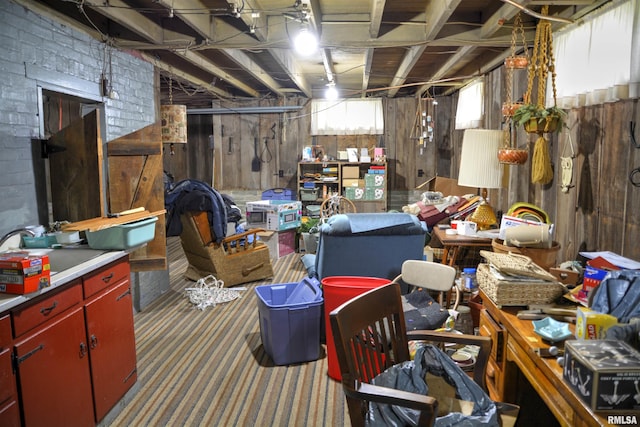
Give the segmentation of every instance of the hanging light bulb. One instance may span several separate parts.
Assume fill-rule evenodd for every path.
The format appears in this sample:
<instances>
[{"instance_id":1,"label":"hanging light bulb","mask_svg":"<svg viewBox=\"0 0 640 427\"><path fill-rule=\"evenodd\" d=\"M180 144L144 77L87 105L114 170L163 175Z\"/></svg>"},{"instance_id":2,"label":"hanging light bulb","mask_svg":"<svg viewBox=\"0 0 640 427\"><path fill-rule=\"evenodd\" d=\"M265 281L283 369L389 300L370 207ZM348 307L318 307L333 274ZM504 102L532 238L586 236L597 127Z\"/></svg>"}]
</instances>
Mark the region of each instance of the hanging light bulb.
<instances>
[{"instance_id":1,"label":"hanging light bulb","mask_svg":"<svg viewBox=\"0 0 640 427\"><path fill-rule=\"evenodd\" d=\"M294 39L294 47L297 53L303 56L309 56L315 53L318 47L318 41L315 35L309 30L307 26L303 26L299 32Z\"/></svg>"},{"instance_id":2,"label":"hanging light bulb","mask_svg":"<svg viewBox=\"0 0 640 427\"><path fill-rule=\"evenodd\" d=\"M338 97L338 92L335 86L335 82L331 82L327 85L327 89L325 91L325 98L329 100L336 100Z\"/></svg>"}]
</instances>

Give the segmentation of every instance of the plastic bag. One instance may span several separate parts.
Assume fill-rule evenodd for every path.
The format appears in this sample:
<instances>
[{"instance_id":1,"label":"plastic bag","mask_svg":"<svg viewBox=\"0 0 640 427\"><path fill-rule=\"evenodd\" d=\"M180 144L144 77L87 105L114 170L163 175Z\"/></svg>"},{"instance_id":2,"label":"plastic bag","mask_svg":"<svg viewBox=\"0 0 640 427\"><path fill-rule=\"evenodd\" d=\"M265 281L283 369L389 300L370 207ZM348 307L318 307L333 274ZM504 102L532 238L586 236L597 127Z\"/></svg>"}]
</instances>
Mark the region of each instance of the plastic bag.
<instances>
[{"instance_id":1,"label":"plastic bag","mask_svg":"<svg viewBox=\"0 0 640 427\"><path fill-rule=\"evenodd\" d=\"M428 394L429 387L425 379L428 373L441 377L456 389L456 398L473 403L473 412L468 415L458 412L452 412L436 418L435 426L499 426L499 418L496 405L482 388L476 383L448 356L436 346L429 344L418 349L414 361L405 362L391 367L374 378L371 382L376 385L424 395ZM366 424L370 426L417 426L418 411L409 408L386 404L371 402L367 416Z\"/></svg>"}]
</instances>

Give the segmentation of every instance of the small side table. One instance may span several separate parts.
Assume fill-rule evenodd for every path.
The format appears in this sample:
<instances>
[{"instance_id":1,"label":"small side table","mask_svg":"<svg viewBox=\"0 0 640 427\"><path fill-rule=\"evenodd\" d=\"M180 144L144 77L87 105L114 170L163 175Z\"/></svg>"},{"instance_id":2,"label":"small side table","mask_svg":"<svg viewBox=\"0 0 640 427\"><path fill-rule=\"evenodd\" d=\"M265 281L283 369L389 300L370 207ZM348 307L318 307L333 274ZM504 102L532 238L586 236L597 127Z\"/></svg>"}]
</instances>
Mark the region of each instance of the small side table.
<instances>
[{"instance_id":1,"label":"small side table","mask_svg":"<svg viewBox=\"0 0 640 427\"><path fill-rule=\"evenodd\" d=\"M492 240L491 238L462 235L447 235L445 229L441 229L436 225L433 229L433 234L442 244L444 248L443 252L442 263L455 267L458 254L461 248L468 247L475 247L492 248L491 244Z\"/></svg>"}]
</instances>

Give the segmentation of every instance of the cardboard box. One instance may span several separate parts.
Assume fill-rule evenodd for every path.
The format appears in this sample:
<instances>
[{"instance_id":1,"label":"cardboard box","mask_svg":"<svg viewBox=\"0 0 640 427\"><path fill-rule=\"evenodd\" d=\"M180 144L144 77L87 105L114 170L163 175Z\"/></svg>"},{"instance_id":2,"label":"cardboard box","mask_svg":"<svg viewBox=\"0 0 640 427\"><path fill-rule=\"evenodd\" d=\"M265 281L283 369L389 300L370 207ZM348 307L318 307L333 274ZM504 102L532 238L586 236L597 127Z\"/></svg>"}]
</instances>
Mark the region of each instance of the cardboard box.
<instances>
[{"instance_id":1,"label":"cardboard box","mask_svg":"<svg viewBox=\"0 0 640 427\"><path fill-rule=\"evenodd\" d=\"M583 292L584 298L599 285L609 271L619 270L619 267L611 263L602 257L596 257L596 258L589 260L586 264L584 272L582 293Z\"/></svg>"},{"instance_id":2,"label":"cardboard box","mask_svg":"<svg viewBox=\"0 0 640 427\"><path fill-rule=\"evenodd\" d=\"M343 177L342 183L343 187L364 187L364 180L362 179L355 179L351 178L345 179Z\"/></svg>"},{"instance_id":3,"label":"cardboard box","mask_svg":"<svg viewBox=\"0 0 640 427\"><path fill-rule=\"evenodd\" d=\"M251 228L264 228L270 230L276 230L278 231L292 229L299 227L301 223L302 211L302 203L298 201L260 200L262 201L247 202L246 211L247 222Z\"/></svg>"},{"instance_id":4,"label":"cardboard box","mask_svg":"<svg viewBox=\"0 0 640 427\"><path fill-rule=\"evenodd\" d=\"M384 188L366 187L365 190L364 196L364 200L384 200L385 195L385 191Z\"/></svg>"},{"instance_id":5,"label":"cardboard box","mask_svg":"<svg viewBox=\"0 0 640 427\"><path fill-rule=\"evenodd\" d=\"M476 195L478 192L478 188L459 186L456 179L455 179L436 176L425 182L428 183L427 189L421 186L420 190L425 191L437 191L442 193L445 197L450 195L461 196L468 194Z\"/></svg>"},{"instance_id":6,"label":"cardboard box","mask_svg":"<svg viewBox=\"0 0 640 427\"><path fill-rule=\"evenodd\" d=\"M576 338L584 340L604 339L606 335L606 330L619 323L616 317L608 314L600 313L584 307L578 307L577 310L576 326L575 331Z\"/></svg>"},{"instance_id":7,"label":"cardboard box","mask_svg":"<svg viewBox=\"0 0 640 427\"><path fill-rule=\"evenodd\" d=\"M383 174L374 174L368 173L364 175L365 187L370 187L379 188L384 187L385 183L385 175Z\"/></svg>"},{"instance_id":8,"label":"cardboard box","mask_svg":"<svg viewBox=\"0 0 640 427\"><path fill-rule=\"evenodd\" d=\"M342 176L343 180L346 179L358 179L359 177L359 173L360 169L359 166L343 166L342 171Z\"/></svg>"},{"instance_id":9,"label":"cardboard box","mask_svg":"<svg viewBox=\"0 0 640 427\"><path fill-rule=\"evenodd\" d=\"M283 231L268 230L256 233L261 241L262 241L268 246L271 260L274 262L281 257L295 252L295 240L296 230L291 229Z\"/></svg>"},{"instance_id":10,"label":"cardboard box","mask_svg":"<svg viewBox=\"0 0 640 427\"><path fill-rule=\"evenodd\" d=\"M635 384L640 383L640 353L624 341L614 340L595 340L577 341L571 340L565 342L565 359L563 371L563 378L583 401L594 411L623 411L640 410L640 403L636 398L638 392Z\"/></svg>"},{"instance_id":11,"label":"cardboard box","mask_svg":"<svg viewBox=\"0 0 640 427\"><path fill-rule=\"evenodd\" d=\"M360 187L345 187L345 197L351 200L363 200L365 196L365 189Z\"/></svg>"},{"instance_id":12,"label":"cardboard box","mask_svg":"<svg viewBox=\"0 0 640 427\"><path fill-rule=\"evenodd\" d=\"M499 239L504 241L506 236L506 229L512 227L523 225L533 225L540 226L543 224L539 222L506 215L503 215L501 221L500 229L499 234Z\"/></svg>"},{"instance_id":13,"label":"cardboard box","mask_svg":"<svg viewBox=\"0 0 640 427\"><path fill-rule=\"evenodd\" d=\"M0 255L0 292L15 294L24 294L33 292L47 287L51 285L50 274L50 264L48 255L32 255L28 252L11 252Z\"/></svg>"}]
</instances>

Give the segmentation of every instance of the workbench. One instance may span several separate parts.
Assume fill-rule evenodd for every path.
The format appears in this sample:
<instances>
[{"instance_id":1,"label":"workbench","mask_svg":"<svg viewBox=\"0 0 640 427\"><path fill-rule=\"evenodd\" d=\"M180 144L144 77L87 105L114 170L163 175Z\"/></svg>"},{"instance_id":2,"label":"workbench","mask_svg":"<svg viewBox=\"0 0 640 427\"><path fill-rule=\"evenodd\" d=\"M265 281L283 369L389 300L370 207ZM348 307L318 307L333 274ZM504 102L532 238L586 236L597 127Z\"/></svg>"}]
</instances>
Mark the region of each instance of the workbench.
<instances>
[{"instance_id":1,"label":"workbench","mask_svg":"<svg viewBox=\"0 0 640 427\"><path fill-rule=\"evenodd\" d=\"M541 357L538 352L547 350L551 345L534 332L532 321L518 319L517 312L524 307L504 307L500 309L480 290L483 303L483 309L480 315L480 335L492 337L492 349L487 369L487 385L492 399L511 403L518 394L518 385L517 378L521 372L561 425L575 427L579 426L610 425L607 421L607 415L621 415L621 412L594 412L580 398L563 378L562 368L555 357ZM628 411L622 415L634 415L640 420L640 411ZM559 342L556 346L562 351L564 344ZM570 330L575 333L575 325L570 324Z\"/></svg>"}]
</instances>

